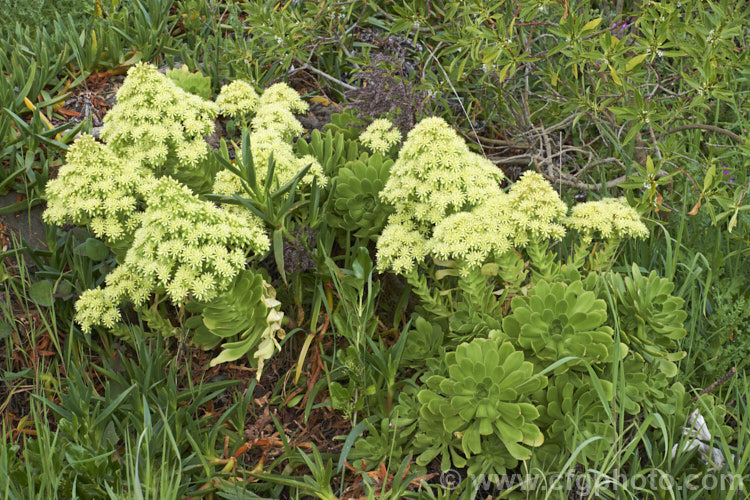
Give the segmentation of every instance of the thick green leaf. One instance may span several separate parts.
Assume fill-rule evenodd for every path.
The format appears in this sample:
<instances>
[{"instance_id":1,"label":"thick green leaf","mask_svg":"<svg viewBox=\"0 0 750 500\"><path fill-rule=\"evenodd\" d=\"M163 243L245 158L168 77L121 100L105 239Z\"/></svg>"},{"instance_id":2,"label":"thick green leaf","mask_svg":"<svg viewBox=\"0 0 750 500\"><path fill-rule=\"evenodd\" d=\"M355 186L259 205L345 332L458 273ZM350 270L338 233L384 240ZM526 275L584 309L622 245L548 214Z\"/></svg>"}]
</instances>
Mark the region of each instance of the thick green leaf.
<instances>
[{"instance_id":1,"label":"thick green leaf","mask_svg":"<svg viewBox=\"0 0 750 500\"><path fill-rule=\"evenodd\" d=\"M53 286L51 282L47 280L35 282L29 289L29 296L37 305L49 307L54 306L53 290Z\"/></svg>"},{"instance_id":2,"label":"thick green leaf","mask_svg":"<svg viewBox=\"0 0 750 500\"><path fill-rule=\"evenodd\" d=\"M95 261L100 261L106 258L110 253L109 248L102 242L94 238L88 238L87 240L76 247L74 252L79 255L83 255Z\"/></svg>"}]
</instances>

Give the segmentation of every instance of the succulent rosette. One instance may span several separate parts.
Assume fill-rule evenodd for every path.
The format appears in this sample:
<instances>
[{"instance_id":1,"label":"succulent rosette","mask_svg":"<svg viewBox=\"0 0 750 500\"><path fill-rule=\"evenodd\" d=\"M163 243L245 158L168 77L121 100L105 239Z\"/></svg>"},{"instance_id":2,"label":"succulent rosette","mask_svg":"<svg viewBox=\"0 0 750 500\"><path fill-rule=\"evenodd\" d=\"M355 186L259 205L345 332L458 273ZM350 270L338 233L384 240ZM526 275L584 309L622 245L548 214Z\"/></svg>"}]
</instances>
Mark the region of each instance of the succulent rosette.
<instances>
[{"instance_id":1,"label":"succulent rosette","mask_svg":"<svg viewBox=\"0 0 750 500\"><path fill-rule=\"evenodd\" d=\"M340 169L336 181L336 190L334 207L340 218L342 227L353 231L355 236L374 239L380 234L392 209L380 200L379 195L388 179L393 162L389 159L384 159L379 153L371 156L364 154L358 160L350 162Z\"/></svg>"},{"instance_id":2,"label":"succulent rosette","mask_svg":"<svg viewBox=\"0 0 750 500\"><path fill-rule=\"evenodd\" d=\"M426 379L425 386L418 394L418 401L422 404L415 446L424 450L417 460L418 464L425 465L438 455L442 455L442 468L463 467L470 463L483 460L483 453L493 447L495 472L501 473L531 456L531 449L543 444L543 434L534 422L539 416L539 411L529 399L532 394L545 386L547 379L542 376L535 376L533 364L524 360L523 352L515 350L510 342L500 343L493 339L476 339L471 342L459 345L455 351L445 354L445 374L433 374Z\"/></svg>"},{"instance_id":3,"label":"succulent rosette","mask_svg":"<svg viewBox=\"0 0 750 500\"><path fill-rule=\"evenodd\" d=\"M580 358L590 363L604 363L612 361L615 347L612 328L606 325L607 317L606 304L592 292L585 290L581 281L574 282L569 285L561 282L549 283L542 280L537 283L527 297L520 296L513 299L511 305L512 313L503 319L503 333L541 362L540 366L546 366L568 356ZM559 366L556 370L557 375L574 366L581 370L586 369L579 363L572 362ZM622 344L619 351L623 357L627 352L627 348Z\"/></svg>"}]
</instances>

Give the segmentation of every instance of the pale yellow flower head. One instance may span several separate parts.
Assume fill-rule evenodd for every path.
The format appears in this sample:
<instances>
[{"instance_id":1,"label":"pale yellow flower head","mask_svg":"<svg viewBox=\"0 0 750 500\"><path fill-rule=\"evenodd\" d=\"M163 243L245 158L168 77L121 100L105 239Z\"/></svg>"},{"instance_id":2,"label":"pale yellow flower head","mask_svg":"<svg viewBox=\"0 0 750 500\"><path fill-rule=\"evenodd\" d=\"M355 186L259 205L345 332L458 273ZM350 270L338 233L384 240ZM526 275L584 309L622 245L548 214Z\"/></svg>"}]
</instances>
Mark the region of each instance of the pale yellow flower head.
<instances>
[{"instance_id":1,"label":"pale yellow flower head","mask_svg":"<svg viewBox=\"0 0 750 500\"><path fill-rule=\"evenodd\" d=\"M204 302L210 300L230 286L237 273L243 269L250 253L264 253L269 247L268 237L260 227L252 226L248 220L200 199L185 186L170 177L162 177L151 186L146 202L147 207L140 220L141 225L135 232L132 245L128 250L123 263L107 276L107 287L82 296L83 303L77 307L79 324L86 330L98 324L110 327L117 317L113 312L122 301L127 300L141 306L153 292L165 293L175 305L191 298Z\"/></svg>"},{"instance_id":2,"label":"pale yellow flower head","mask_svg":"<svg viewBox=\"0 0 750 500\"><path fill-rule=\"evenodd\" d=\"M568 208L554 188L539 172L527 171L521 177L509 190L504 212L505 216L514 227L514 239L517 245L523 245L532 236L560 240L565 234L565 228L558 222L567 214Z\"/></svg>"},{"instance_id":3,"label":"pale yellow flower head","mask_svg":"<svg viewBox=\"0 0 750 500\"><path fill-rule=\"evenodd\" d=\"M58 177L48 183L46 189L48 206L43 215L45 221L59 225L66 223L89 226L95 236L109 242L121 241L132 237L133 233L138 226L143 203L144 189L148 183L144 179L151 178L150 173L131 160L118 158L109 147L95 141L92 136L84 134L71 145L66 156L66 163L59 170Z\"/></svg>"},{"instance_id":4,"label":"pale yellow flower head","mask_svg":"<svg viewBox=\"0 0 750 500\"><path fill-rule=\"evenodd\" d=\"M406 214L419 226L425 225L429 228L447 216L467 209L500 192L499 184L504 177L500 169L483 157L470 151L464 141L442 118L432 117L420 121L409 134L391 171L391 175L381 195L382 199L393 206L398 214Z\"/></svg>"},{"instance_id":5,"label":"pale yellow flower head","mask_svg":"<svg viewBox=\"0 0 750 500\"><path fill-rule=\"evenodd\" d=\"M395 145L401 140L401 132L396 128L390 120L384 119L376 119L367 127L365 131L360 134L359 139L362 144L369 148L372 152L376 153L387 154L391 149Z\"/></svg>"},{"instance_id":6,"label":"pale yellow flower head","mask_svg":"<svg viewBox=\"0 0 750 500\"><path fill-rule=\"evenodd\" d=\"M396 272L408 272L430 251L434 228L451 215L470 210L483 201L502 194L500 183L503 179L503 174L492 162L469 150L463 139L441 118L433 117L420 121L408 135L391 170L391 175L380 195L382 200L392 206L395 210L378 242L378 266L382 269L390 269ZM445 245L436 248L439 254L444 254L447 250Z\"/></svg>"},{"instance_id":7,"label":"pale yellow flower head","mask_svg":"<svg viewBox=\"0 0 750 500\"><path fill-rule=\"evenodd\" d=\"M303 133L304 130L301 124L295 117L291 110L283 104L274 102L270 104L263 104L258 108L257 113L252 120L252 128L254 132L272 132L280 137L283 141L289 141Z\"/></svg>"},{"instance_id":8,"label":"pale yellow flower head","mask_svg":"<svg viewBox=\"0 0 750 500\"><path fill-rule=\"evenodd\" d=\"M193 167L209 153L204 138L215 130L213 121L220 110L216 104L184 91L154 67L145 63L138 63L128 71L128 75L117 93L117 103L105 116L101 137L119 157L126 158L157 171L174 156L182 167Z\"/></svg>"},{"instance_id":9,"label":"pale yellow flower head","mask_svg":"<svg viewBox=\"0 0 750 500\"><path fill-rule=\"evenodd\" d=\"M282 82L274 84L264 91L259 101L260 106L264 106L277 104L281 105L295 113L302 113L307 111L309 106L301 97L297 92L286 84Z\"/></svg>"},{"instance_id":10,"label":"pale yellow flower head","mask_svg":"<svg viewBox=\"0 0 750 500\"><path fill-rule=\"evenodd\" d=\"M509 210L508 205L509 195L502 193L497 196L487 200L470 212L463 212L449 216L436 226L434 233L429 245L432 254L440 260L453 260L465 262L471 267L480 266L492 255L499 256L512 248L516 240L515 227L506 214Z\"/></svg>"},{"instance_id":11,"label":"pale yellow flower head","mask_svg":"<svg viewBox=\"0 0 750 500\"><path fill-rule=\"evenodd\" d=\"M424 259L427 254L427 240L424 234L416 229L410 221L398 221L398 216L392 215L379 238L377 246L377 257L378 267L383 270L388 269L398 274L407 273L413 269L416 264Z\"/></svg>"},{"instance_id":12,"label":"pale yellow flower head","mask_svg":"<svg viewBox=\"0 0 750 500\"><path fill-rule=\"evenodd\" d=\"M319 162L311 156L297 157L294 152L292 140L304 132L302 125L294 116L294 112L301 112L307 109L307 105L295 90L282 82L271 86L259 97L254 116L251 121L250 144L257 180L264 183L268 173L268 165L272 155L274 162L274 187L280 187L293 178L304 167L311 165L310 171L301 179L301 184L310 185L316 179L318 186L325 187L328 181ZM219 172L215 180L214 192L227 195L243 193L240 181L230 172ZM236 161L241 162L242 158L239 153Z\"/></svg>"},{"instance_id":13,"label":"pale yellow flower head","mask_svg":"<svg viewBox=\"0 0 750 500\"><path fill-rule=\"evenodd\" d=\"M246 118L254 112L258 105L259 97L252 85L242 80L236 80L227 85L223 86L216 101L222 115L228 116L234 118Z\"/></svg>"},{"instance_id":14,"label":"pale yellow flower head","mask_svg":"<svg viewBox=\"0 0 750 500\"><path fill-rule=\"evenodd\" d=\"M625 198L606 198L601 200L582 203L574 206L569 217L564 220L566 226L579 232L584 241L590 242L595 236L603 239L644 238L648 236L649 232L636 210L629 206Z\"/></svg>"}]
</instances>

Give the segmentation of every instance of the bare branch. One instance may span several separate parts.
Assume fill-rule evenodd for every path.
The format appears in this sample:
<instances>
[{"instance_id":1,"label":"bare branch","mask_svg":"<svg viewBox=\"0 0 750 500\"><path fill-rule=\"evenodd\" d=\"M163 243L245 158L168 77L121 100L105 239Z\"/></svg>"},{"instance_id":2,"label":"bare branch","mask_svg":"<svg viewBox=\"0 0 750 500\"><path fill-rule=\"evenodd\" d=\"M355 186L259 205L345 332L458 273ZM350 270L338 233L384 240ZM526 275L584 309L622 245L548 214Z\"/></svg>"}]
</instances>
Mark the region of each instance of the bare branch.
<instances>
[{"instance_id":1,"label":"bare branch","mask_svg":"<svg viewBox=\"0 0 750 500\"><path fill-rule=\"evenodd\" d=\"M357 88L338 79L308 64L304 64L304 65L294 71L299 71L308 70L314 73L326 78L342 87L347 90L356 90Z\"/></svg>"},{"instance_id":2,"label":"bare branch","mask_svg":"<svg viewBox=\"0 0 750 500\"><path fill-rule=\"evenodd\" d=\"M687 124L672 128L665 132L662 136L682 131L689 130L697 129L709 131L722 134L727 136L737 142L742 142L742 137L726 129L717 126L705 124Z\"/></svg>"}]
</instances>

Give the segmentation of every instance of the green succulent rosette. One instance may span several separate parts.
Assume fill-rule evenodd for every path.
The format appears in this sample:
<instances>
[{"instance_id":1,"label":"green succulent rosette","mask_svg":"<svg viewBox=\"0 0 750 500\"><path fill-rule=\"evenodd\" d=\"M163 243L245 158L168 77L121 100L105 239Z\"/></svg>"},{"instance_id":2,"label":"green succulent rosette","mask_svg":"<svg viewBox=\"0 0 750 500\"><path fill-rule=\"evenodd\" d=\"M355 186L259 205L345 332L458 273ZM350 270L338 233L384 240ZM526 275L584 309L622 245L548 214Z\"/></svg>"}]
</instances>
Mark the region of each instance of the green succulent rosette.
<instances>
[{"instance_id":1,"label":"green succulent rosette","mask_svg":"<svg viewBox=\"0 0 750 500\"><path fill-rule=\"evenodd\" d=\"M398 404L392 408L387 418L382 418L378 424L376 420L367 420L367 435L356 440L348 458L357 469L363 466L369 471L377 467L382 463L397 463L410 452L410 441L416 429L419 410L415 387L408 386L399 395Z\"/></svg>"},{"instance_id":2,"label":"green succulent rosette","mask_svg":"<svg viewBox=\"0 0 750 500\"><path fill-rule=\"evenodd\" d=\"M340 169L336 178L336 197L334 206L340 227L353 231L355 236L363 238L376 239L385 226L388 217L394 210L378 197L389 177L393 160L385 159L379 154L368 156L365 152L358 160L349 162L344 167Z\"/></svg>"},{"instance_id":3,"label":"green succulent rosette","mask_svg":"<svg viewBox=\"0 0 750 500\"><path fill-rule=\"evenodd\" d=\"M554 459L573 453L582 443L591 438L601 438L592 441L580 450L577 461L581 462L585 460L597 461L603 459L614 441L614 431L605 406L610 405L613 397L613 387L610 381L599 379L601 394L595 388L588 373L569 371L563 374L550 378L549 385L544 389L538 392L534 399L540 410L540 417L537 422L544 432L545 438L544 446L538 451L543 457Z\"/></svg>"},{"instance_id":4,"label":"green succulent rosette","mask_svg":"<svg viewBox=\"0 0 750 500\"><path fill-rule=\"evenodd\" d=\"M326 126L327 131L312 130L308 138L299 138L294 144L294 149L298 157L312 157L320 164L326 176L334 176L349 162L357 160L360 155L359 143L355 140L350 139L344 131L333 131Z\"/></svg>"},{"instance_id":5,"label":"green succulent rosette","mask_svg":"<svg viewBox=\"0 0 750 500\"><path fill-rule=\"evenodd\" d=\"M444 342L444 332L440 325L428 321L421 316L417 316L412 323L412 327L408 332L408 336L406 342L406 347L401 357L401 362L402 366L422 366L427 358L435 357L439 355Z\"/></svg>"},{"instance_id":6,"label":"green succulent rosette","mask_svg":"<svg viewBox=\"0 0 750 500\"><path fill-rule=\"evenodd\" d=\"M391 428L391 424L388 418L382 418L378 425L367 420L367 436L358 439L348 456L348 460L351 461L356 468L360 468L364 466L367 470L371 470L376 467L381 463L387 463L390 457L398 459L404 455L404 449L408 442L407 438L400 436L396 429Z\"/></svg>"},{"instance_id":7,"label":"green succulent rosette","mask_svg":"<svg viewBox=\"0 0 750 500\"><path fill-rule=\"evenodd\" d=\"M413 445L423 451L416 459L418 465L426 465L441 454L441 469L462 468L485 460L485 453L493 453L493 472L502 473L531 456L531 448L540 446L544 439L539 427L533 423L539 416L539 412L529 397L546 385L546 377L534 375L534 364L524 360L523 352L516 351L510 342L500 342L490 339L476 339L469 343L463 343L445 357L445 373L427 376L424 388L418 393L418 400L421 405L418 429Z\"/></svg>"},{"instance_id":8,"label":"green succulent rosette","mask_svg":"<svg viewBox=\"0 0 750 500\"><path fill-rule=\"evenodd\" d=\"M688 315L683 309L684 299L671 295L675 284L668 279L659 277L654 270L647 276L642 275L637 265L633 264L630 276L624 277L617 273L608 273L605 278L613 291L616 298L622 340L633 350L641 354L646 361L656 364L669 378L678 374L678 368L674 362L685 357L685 352L677 350L679 346L677 341L687 335L683 324Z\"/></svg>"},{"instance_id":9,"label":"green succulent rosette","mask_svg":"<svg viewBox=\"0 0 750 500\"><path fill-rule=\"evenodd\" d=\"M188 312L201 313L188 319L187 326L196 330L192 341L206 349L211 349L223 341L221 353L211 361L211 366L237 359L252 352L252 356L258 367L257 375L259 379L266 360L271 358L275 351L280 349L279 340L285 336L280 324L284 314L280 310L281 303L275 299L275 290L263 280L261 275L250 270L243 270L238 275L229 289L208 303L190 302L187 307Z\"/></svg>"},{"instance_id":10,"label":"green succulent rosette","mask_svg":"<svg viewBox=\"0 0 750 500\"><path fill-rule=\"evenodd\" d=\"M675 413L674 392L675 388L674 377L666 375L658 364L646 362L638 352L633 352L623 361L624 391L619 403L622 409L628 414L632 415L647 414L657 412L663 415L670 415ZM607 372L604 377L612 377Z\"/></svg>"},{"instance_id":11,"label":"green succulent rosette","mask_svg":"<svg viewBox=\"0 0 750 500\"><path fill-rule=\"evenodd\" d=\"M181 89L190 94L198 96L205 100L211 99L211 77L203 75L200 71L190 72L187 66L183 64L180 68L172 69L166 71L165 75Z\"/></svg>"},{"instance_id":12,"label":"green succulent rosette","mask_svg":"<svg viewBox=\"0 0 750 500\"><path fill-rule=\"evenodd\" d=\"M559 282L549 283L542 280L530 291L527 297L515 297L511 304L512 313L503 320L503 333L523 349L529 352L545 366L569 356L580 358L590 363L603 363L612 361L615 349L612 327L604 325L607 319L606 303L591 292L585 290L580 280L569 284ZM582 363L570 362L558 367L554 373L559 374L573 367L581 371L585 369ZM619 351L623 357L627 352L627 348L622 344Z\"/></svg>"}]
</instances>

